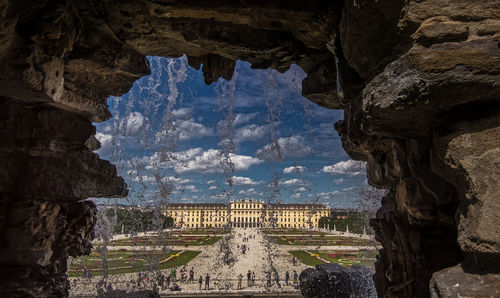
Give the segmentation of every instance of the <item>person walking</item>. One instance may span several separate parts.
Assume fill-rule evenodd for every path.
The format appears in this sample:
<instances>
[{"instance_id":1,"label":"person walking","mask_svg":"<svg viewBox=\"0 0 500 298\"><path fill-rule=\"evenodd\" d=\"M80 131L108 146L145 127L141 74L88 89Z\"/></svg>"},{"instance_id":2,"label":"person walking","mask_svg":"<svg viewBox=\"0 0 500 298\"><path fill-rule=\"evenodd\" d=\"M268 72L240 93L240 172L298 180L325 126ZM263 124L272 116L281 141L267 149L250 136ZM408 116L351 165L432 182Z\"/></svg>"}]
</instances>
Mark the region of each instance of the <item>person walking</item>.
<instances>
[{"instance_id":1,"label":"person walking","mask_svg":"<svg viewBox=\"0 0 500 298\"><path fill-rule=\"evenodd\" d=\"M241 273L238 275L238 283L237 288L238 290L242 289L242 279L243 277Z\"/></svg>"},{"instance_id":2,"label":"person walking","mask_svg":"<svg viewBox=\"0 0 500 298\"><path fill-rule=\"evenodd\" d=\"M252 272L252 285L255 285L255 272Z\"/></svg>"},{"instance_id":3,"label":"person walking","mask_svg":"<svg viewBox=\"0 0 500 298\"><path fill-rule=\"evenodd\" d=\"M285 283L287 287L288 285L288 283L290 276L288 271L286 271L285 276Z\"/></svg>"},{"instance_id":4,"label":"person walking","mask_svg":"<svg viewBox=\"0 0 500 298\"><path fill-rule=\"evenodd\" d=\"M171 277L173 282L177 281L176 280L176 267L172 267L171 270Z\"/></svg>"},{"instance_id":5,"label":"person walking","mask_svg":"<svg viewBox=\"0 0 500 298\"><path fill-rule=\"evenodd\" d=\"M252 271L248 270L247 275L247 286L250 287L251 285L251 272Z\"/></svg>"},{"instance_id":6,"label":"person walking","mask_svg":"<svg viewBox=\"0 0 500 298\"><path fill-rule=\"evenodd\" d=\"M298 286L298 274L295 269L293 272L293 284L294 288L296 288L297 290Z\"/></svg>"},{"instance_id":7,"label":"person walking","mask_svg":"<svg viewBox=\"0 0 500 298\"><path fill-rule=\"evenodd\" d=\"M202 286L203 279L201 275L200 274L198 282L199 284L199 290L201 290Z\"/></svg>"},{"instance_id":8,"label":"person walking","mask_svg":"<svg viewBox=\"0 0 500 298\"><path fill-rule=\"evenodd\" d=\"M209 281L210 283L210 275L207 273L205 277L205 290L210 290Z\"/></svg>"},{"instance_id":9,"label":"person walking","mask_svg":"<svg viewBox=\"0 0 500 298\"><path fill-rule=\"evenodd\" d=\"M269 270L267 273L267 287L271 287L271 273Z\"/></svg>"},{"instance_id":10,"label":"person walking","mask_svg":"<svg viewBox=\"0 0 500 298\"><path fill-rule=\"evenodd\" d=\"M164 289L164 283L165 279L163 274L160 272L158 272L157 274L158 286L161 288L159 289Z\"/></svg>"},{"instance_id":11,"label":"person walking","mask_svg":"<svg viewBox=\"0 0 500 298\"><path fill-rule=\"evenodd\" d=\"M189 272L189 283L193 283L194 281L194 267L192 267Z\"/></svg>"}]
</instances>

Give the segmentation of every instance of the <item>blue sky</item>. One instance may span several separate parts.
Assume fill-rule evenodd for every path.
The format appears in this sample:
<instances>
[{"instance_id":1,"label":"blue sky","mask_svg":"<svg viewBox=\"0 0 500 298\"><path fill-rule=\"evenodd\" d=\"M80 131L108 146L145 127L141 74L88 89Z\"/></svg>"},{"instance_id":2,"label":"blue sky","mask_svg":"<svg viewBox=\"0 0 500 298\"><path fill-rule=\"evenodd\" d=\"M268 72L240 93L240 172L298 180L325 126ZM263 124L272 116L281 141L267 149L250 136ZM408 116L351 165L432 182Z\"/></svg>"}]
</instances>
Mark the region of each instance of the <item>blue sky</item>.
<instances>
[{"instance_id":1,"label":"blue sky","mask_svg":"<svg viewBox=\"0 0 500 298\"><path fill-rule=\"evenodd\" d=\"M339 136L333 128L335 122L342 119L342 112L325 109L301 97L301 82L305 75L301 69L294 65L285 74L271 70L253 70L249 63L238 61L232 81L221 80L208 86L204 84L202 72L189 67L185 57L171 59L156 57L148 57L151 65L151 74L136 81L128 93L120 97L109 97L108 102L113 118L97 125L97 137L103 146L96 152L103 158L116 164L119 172L129 185L129 196L118 201L127 204L151 204L170 202L226 202L230 200L247 198L269 202L305 203L310 202L326 203L333 207L354 207L359 195L354 188L366 185L365 164L350 160L342 148Z\"/></svg>"}]
</instances>

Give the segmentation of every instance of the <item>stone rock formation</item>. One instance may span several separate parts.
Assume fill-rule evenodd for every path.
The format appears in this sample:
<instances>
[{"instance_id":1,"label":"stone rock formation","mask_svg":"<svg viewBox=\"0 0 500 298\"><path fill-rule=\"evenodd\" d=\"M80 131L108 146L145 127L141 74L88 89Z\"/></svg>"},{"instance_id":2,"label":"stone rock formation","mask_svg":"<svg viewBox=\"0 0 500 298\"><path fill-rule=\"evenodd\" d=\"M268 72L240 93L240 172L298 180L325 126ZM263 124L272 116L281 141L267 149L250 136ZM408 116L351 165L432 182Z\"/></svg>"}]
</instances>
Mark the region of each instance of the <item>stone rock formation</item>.
<instances>
[{"instance_id":1,"label":"stone rock formation","mask_svg":"<svg viewBox=\"0 0 500 298\"><path fill-rule=\"evenodd\" d=\"M187 55L190 66L202 69L206 83L231 78L237 60L249 61L254 68L272 68L282 72L295 63L307 73L302 92L309 99L328 108L345 110L344 120L336 124L345 149L352 158L368 162L367 174L370 185L389 190L372 224L382 246L374 278L379 296L401 297L498 295L500 269L500 183L500 103L500 3L489 0L439 0L273 1L202 1L98 0L94 1L0 0L0 161L0 230L1 267L7 277L0 280L2 296L63 296L67 294L66 257L89 253L96 208L85 198L127 195L126 186L112 165L91 152L99 147L92 122L103 121L111 116L106 104L107 96L124 94L135 80L149 73L145 55L172 57Z\"/></svg>"},{"instance_id":2,"label":"stone rock formation","mask_svg":"<svg viewBox=\"0 0 500 298\"><path fill-rule=\"evenodd\" d=\"M351 297L366 298L376 297L376 293L373 281L370 277L374 274L367 267L359 265L354 265L351 269L337 264L319 264L314 268L308 268L302 271L299 277L300 281L300 287L302 295L307 298L313 297L318 298L324 297L327 298L347 298Z\"/></svg>"}]
</instances>

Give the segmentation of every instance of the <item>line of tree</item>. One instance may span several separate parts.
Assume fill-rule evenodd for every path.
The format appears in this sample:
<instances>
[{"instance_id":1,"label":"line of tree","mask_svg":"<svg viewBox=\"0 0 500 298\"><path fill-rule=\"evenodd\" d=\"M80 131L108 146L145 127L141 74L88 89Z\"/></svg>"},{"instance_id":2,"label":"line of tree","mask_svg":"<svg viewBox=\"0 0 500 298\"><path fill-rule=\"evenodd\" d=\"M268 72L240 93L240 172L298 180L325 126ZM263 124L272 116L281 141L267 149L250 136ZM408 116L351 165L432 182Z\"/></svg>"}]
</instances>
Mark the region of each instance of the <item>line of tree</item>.
<instances>
[{"instance_id":1,"label":"line of tree","mask_svg":"<svg viewBox=\"0 0 500 298\"><path fill-rule=\"evenodd\" d=\"M125 209L126 208L109 208L104 211L108 220L114 222L113 234L127 234L135 232L141 232L159 230L169 228L173 226L173 218L165 216L164 214L159 211L153 210Z\"/></svg>"},{"instance_id":2,"label":"line of tree","mask_svg":"<svg viewBox=\"0 0 500 298\"><path fill-rule=\"evenodd\" d=\"M319 228L327 227L332 230L336 228L337 231L341 231L345 232L347 229L347 225L349 228L349 232L358 234L362 234L365 230L367 234L373 234L373 229L369 225L367 219L366 212L361 211L357 212L353 211L332 211L331 215L327 217L323 217L319 219Z\"/></svg>"}]
</instances>

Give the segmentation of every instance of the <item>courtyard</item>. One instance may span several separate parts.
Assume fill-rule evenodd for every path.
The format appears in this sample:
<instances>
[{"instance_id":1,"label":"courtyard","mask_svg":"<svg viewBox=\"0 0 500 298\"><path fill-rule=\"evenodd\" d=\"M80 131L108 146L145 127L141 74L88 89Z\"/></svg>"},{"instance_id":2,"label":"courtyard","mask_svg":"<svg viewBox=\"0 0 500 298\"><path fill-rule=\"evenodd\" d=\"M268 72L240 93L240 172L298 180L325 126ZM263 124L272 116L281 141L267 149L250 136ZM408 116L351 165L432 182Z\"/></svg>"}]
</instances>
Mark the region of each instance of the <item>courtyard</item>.
<instances>
[{"instance_id":1,"label":"courtyard","mask_svg":"<svg viewBox=\"0 0 500 298\"><path fill-rule=\"evenodd\" d=\"M360 264L373 267L376 254L376 243L372 240L362 238L337 236L331 234L326 231L310 231L302 241L292 244L275 240L276 237L292 237L293 232L279 235L254 229L239 228L227 233L215 231L207 236L204 232L199 235L188 229L176 231L164 240L164 245L161 249L154 244L159 242L150 234L133 237L117 237L110 242L106 248L107 256L105 262L101 256L102 246L97 246L90 256L81 257L72 261L68 274L71 279L71 296L95 295L99 286L103 287L122 290L155 289L164 294L173 293L169 289L175 281L183 294L212 293L235 293L241 291L256 293L283 293L298 294L299 290L294 287L294 271L298 274L306 268L323 263L338 263L348 267L354 264ZM188 271L194 270L194 281L180 279L182 266ZM177 277L165 282L166 277L171 275L173 269ZM317 239L326 238L330 241L323 241L324 245L318 245ZM247 278L249 270L255 279L248 282ZM107 269L107 276L102 276L104 263ZM210 277L209 286L205 285L207 273ZM288 270L289 276L288 284L284 277ZM194 239L189 237L196 237L196 243L189 242ZM202 277L201 291L198 281ZM180 243L178 239L187 240Z\"/></svg>"}]
</instances>

